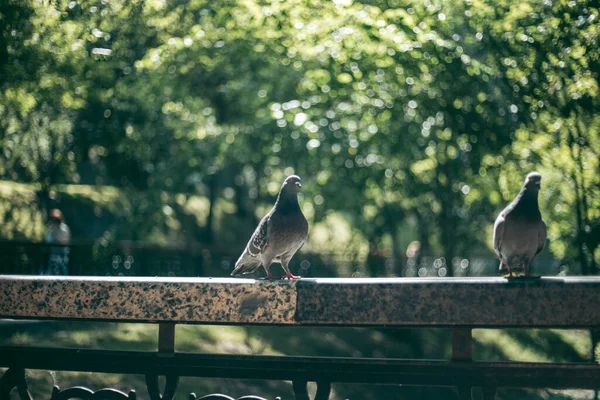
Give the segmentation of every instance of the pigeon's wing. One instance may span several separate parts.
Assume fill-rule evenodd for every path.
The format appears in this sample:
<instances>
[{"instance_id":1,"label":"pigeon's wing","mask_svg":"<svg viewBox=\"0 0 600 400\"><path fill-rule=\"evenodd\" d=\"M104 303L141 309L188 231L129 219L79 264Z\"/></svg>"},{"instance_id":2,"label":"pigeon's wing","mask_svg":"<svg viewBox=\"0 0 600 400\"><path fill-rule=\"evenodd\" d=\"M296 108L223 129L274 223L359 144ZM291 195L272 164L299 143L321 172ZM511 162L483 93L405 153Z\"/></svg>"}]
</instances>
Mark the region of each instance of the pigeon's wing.
<instances>
[{"instance_id":1,"label":"pigeon's wing","mask_svg":"<svg viewBox=\"0 0 600 400\"><path fill-rule=\"evenodd\" d=\"M256 256L262 253L266 247L268 243L268 231L269 223L271 216L271 212L262 219L249 241L247 246L247 250L251 256Z\"/></svg>"},{"instance_id":2,"label":"pigeon's wing","mask_svg":"<svg viewBox=\"0 0 600 400\"><path fill-rule=\"evenodd\" d=\"M304 245L308 236L308 223L305 217L303 216L302 220L303 224L303 237L300 245L297 250L297 251L301 249Z\"/></svg>"},{"instance_id":3,"label":"pigeon's wing","mask_svg":"<svg viewBox=\"0 0 600 400\"><path fill-rule=\"evenodd\" d=\"M268 229L271 213L268 213L261 221L251 237L244 251L237 261L231 276L248 274L255 272L261 265L262 261L260 257L258 257L265 249L268 243Z\"/></svg>"},{"instance_id":4,"label":"pigeon's wing","mask_svg":"<svg viewBox=\"0 0 600 400\"><path fill-rule=\"evenodd\" d=\"M304 245L306 241L308 234L308 223L304 215L300 212L295 224L294 225L294 232L290 235L292 238L292 244L287 252L288 260L292 258L295 253L301 249Z\"/></svg>"},{"instance_id":5,"label":"pigeon's wing","mask_svg":"<svg viewBox=\"0 0 600 400\"><path fill-rule=\"evenodd\" d=\"M501 251L503 236L504 232L505 220L501 213L496 220L494 226L493 237L493 241L494 249L498 257L501 258Z\"/></svg>"},{"instance_id":6,"label":"pigeon's wing","mask_svg":"<svg viewBox=\"0 0 600 400\"><path fill-rule=\"evenodd\" d=\"M536 253L536 254L540 253L543 249L544 248L547 236L547 229L546 225L542 219L540 228L538 232L538 247Z\"/></svg>"}]
</instances>

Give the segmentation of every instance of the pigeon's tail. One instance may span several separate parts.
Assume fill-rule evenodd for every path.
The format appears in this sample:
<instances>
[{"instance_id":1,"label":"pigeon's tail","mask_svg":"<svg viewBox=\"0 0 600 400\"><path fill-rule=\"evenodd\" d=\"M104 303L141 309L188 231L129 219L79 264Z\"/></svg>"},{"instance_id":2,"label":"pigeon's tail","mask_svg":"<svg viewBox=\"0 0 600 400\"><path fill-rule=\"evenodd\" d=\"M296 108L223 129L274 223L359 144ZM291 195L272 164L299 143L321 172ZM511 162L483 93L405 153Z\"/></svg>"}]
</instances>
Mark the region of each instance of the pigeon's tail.
<instances>
[{"instance_id":1,"label":"pigeon's tail","mask_svg":"<svg viewBox=\"0 0 600 400\"><path fill-rule=\"evenodd\" d=\"M230 276L242 275L249 274L255 272L260 267L261 263L260 258L250 255L246 250L238 260L235 265L235 267Z\"/></svg>"},{"instance_id":2,"label":"pigeon's tail","mask_svg":"<svg viewBox=\"0 0 600 400\"><path fill-rule=\"evenodd\" d=\"M501 276L505 274L508 274L508 268L506 264L502 261L500 263L499 269L499 273Z\"/></svg>"}]
</instances>

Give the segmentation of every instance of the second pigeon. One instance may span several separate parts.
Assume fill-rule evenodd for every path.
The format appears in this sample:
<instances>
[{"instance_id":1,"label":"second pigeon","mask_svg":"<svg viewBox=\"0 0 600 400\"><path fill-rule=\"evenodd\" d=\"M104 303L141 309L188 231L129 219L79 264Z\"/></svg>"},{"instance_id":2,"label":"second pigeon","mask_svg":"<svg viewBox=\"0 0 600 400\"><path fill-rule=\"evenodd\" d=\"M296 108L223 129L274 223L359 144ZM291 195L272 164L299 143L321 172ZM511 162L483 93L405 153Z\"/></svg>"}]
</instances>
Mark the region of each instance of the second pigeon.
<instances>
[{"instance_id":1,"label":"second pigeon","mask_svg":"<svg viewBox=\"0 0 600 400\"><path fill-rule=\"evenodd\" d=\"M540 252L544 247L547 235L547 230L539 209L538 200L538 195L541 185L541 175L535 171L528 174L521 190L517 197L502 211L496 220L494 225L493 240L494 248L501 262L499 269L501 274L510 276L523 274L528 277L530 264L534 256Z\"/></svg>"}]
</instances>

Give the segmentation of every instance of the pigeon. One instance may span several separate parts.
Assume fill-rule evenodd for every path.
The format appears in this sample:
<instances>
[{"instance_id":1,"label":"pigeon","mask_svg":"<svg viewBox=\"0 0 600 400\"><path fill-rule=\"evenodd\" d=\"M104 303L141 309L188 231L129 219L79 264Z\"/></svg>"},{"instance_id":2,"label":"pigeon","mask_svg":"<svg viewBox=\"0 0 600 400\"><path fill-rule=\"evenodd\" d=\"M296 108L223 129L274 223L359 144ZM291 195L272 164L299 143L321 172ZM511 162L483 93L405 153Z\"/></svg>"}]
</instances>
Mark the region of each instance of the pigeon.
<instances>
[{"instance_id":1,"label":"pigeon","mask_svg":"<svg viewBox=\"0 0 600 400\"><path fill-rule=\"evenodd\" d=\"M297 195L301 187L301 179L296 175L291 175L284 180L274 206L262 219L250 239L244 251L235 264L232 276L254 273L262 265L265 270L268 279L273 279L269 269L272 262L279 262L285 272L284 278L293 279L299 279L300 277L293 275L288 268L288 264L296 252L303 246L308 234L308 223L299 206Z\"/></svg>"},{"instance_id":2,"label":"pigeon","mask_svg":"<svg viewBox=\"0 0 600 400\"><path fill-rule=\"evenodd\" d=\"M527 176L521 190L518 195L500 214L497 218L494 225L493 242L495 251L501 262L499 269L500 274L506 275L511 278L520 274L529 275L529 266L534 256L543 250L547 235L547 229L540 212L538 204L538 195L541 185L541 175L536 172L531 172Z\"/></svg>"}]
</instances>

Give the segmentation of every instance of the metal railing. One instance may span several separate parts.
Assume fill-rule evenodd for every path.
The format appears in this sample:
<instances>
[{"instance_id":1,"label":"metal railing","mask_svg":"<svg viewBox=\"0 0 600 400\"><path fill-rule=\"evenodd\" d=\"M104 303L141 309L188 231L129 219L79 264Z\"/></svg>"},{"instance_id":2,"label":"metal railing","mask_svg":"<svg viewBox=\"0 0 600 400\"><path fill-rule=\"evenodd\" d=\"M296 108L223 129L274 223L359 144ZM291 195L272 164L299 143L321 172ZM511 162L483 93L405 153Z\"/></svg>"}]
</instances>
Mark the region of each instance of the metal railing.
<instances>
[{"instance_id":1,"label":"metal railing","mask_svg":"<svg viewBox=\"0 0 600 400\"><path fill-rule=\"evenodd\" d=\"M236 249L207 246L194 241L178 245L159 245L136 241L74 241L66 247L53 244L19 241L8 241L0 240L0 274L41 274L48 262L49 255L53 249L64 247L67 253L68 275L81 276L174 276L190 277L211 276L226 276L231 272L237 258L243 249L243 245ZM497 276L498 262L493 252L481 254L470 254L468 258L457 257L447 262L443 257L432 254L425 254L420 257L401 260L394 260L381 254L371 255L364 259L357 254L315 253L304 250L293 258L290 264L291 272L307 277L333 277L344 276L367 277L394 275L417 277L445 277L451 265L454 276ZM561 261L556 259L537 257L532 264L532 270L535 275L555 275L560 272ZM572 271L579 271L579 267L573 267Z\"/></svg>"},{"instance_id":2,"label":"metal railing","mask_svg":"<svg viewBox=\"0 0 600 400\"><path fill-rule=\"evenodd\" d=\"M340 382L449 387L456 388L458 399L471 399L472 388L481 386L484 399L494 399L497 388L557 388L600 389L600 365L593 363L534 363L473 361L472 356L472 328L600 328L600 277L539 278L508 280L501 278L458 278L304 279L297 281L270 281L222 278L149 278L0 276L0 318L26 319L82 320L159 323L158 350L153 352L91 350L9 346L0 346L0 366L9 369L0 380L0 399L8 398L8 393L16 387L22 400L30 398L25 378L25 369L61 370L145 375L150 399L172 399L180 376L285 380L292 380L296 399L308 400L307 382L317 382L316 400L329 399L332 383ZM424 327L444 327L452 329L452 357L448 360L411 360L391 358L357 358L194 354L175 351L175 324L197 324L319 326ZM136 398L135 392L125 393L110 389L95 393L85 388L55 389L51 399L90 398L130 399ZM158 383L158 376L166 376L166 386L161 394ZM226 395L208 395L202 399L228 399Z\"/></svg>"},{"instance_id":3,"label":"metal railing","mask_svg":"<svg viewBox=\"0 0 600 400\"><path fill-rule=\"evenodd\" d=\"M178 246L161 246L133 241L97 242L74 242L65 247L53 244L18 241L0 241L0 274L39 275L45 268L52 249L65 248L67 253L68 275L81 276L180 276L189 277L229 275L239 254L230 250L226 251L196 243L189 243ZM349 259L341 259L336 255L323 255L303 252L294 258L290 268L303 276L335 276L338 268L343 267L343 271L351 271L356 261ZM244 249L240 246L239 253Z\"/></svg>"}]
</instances>

